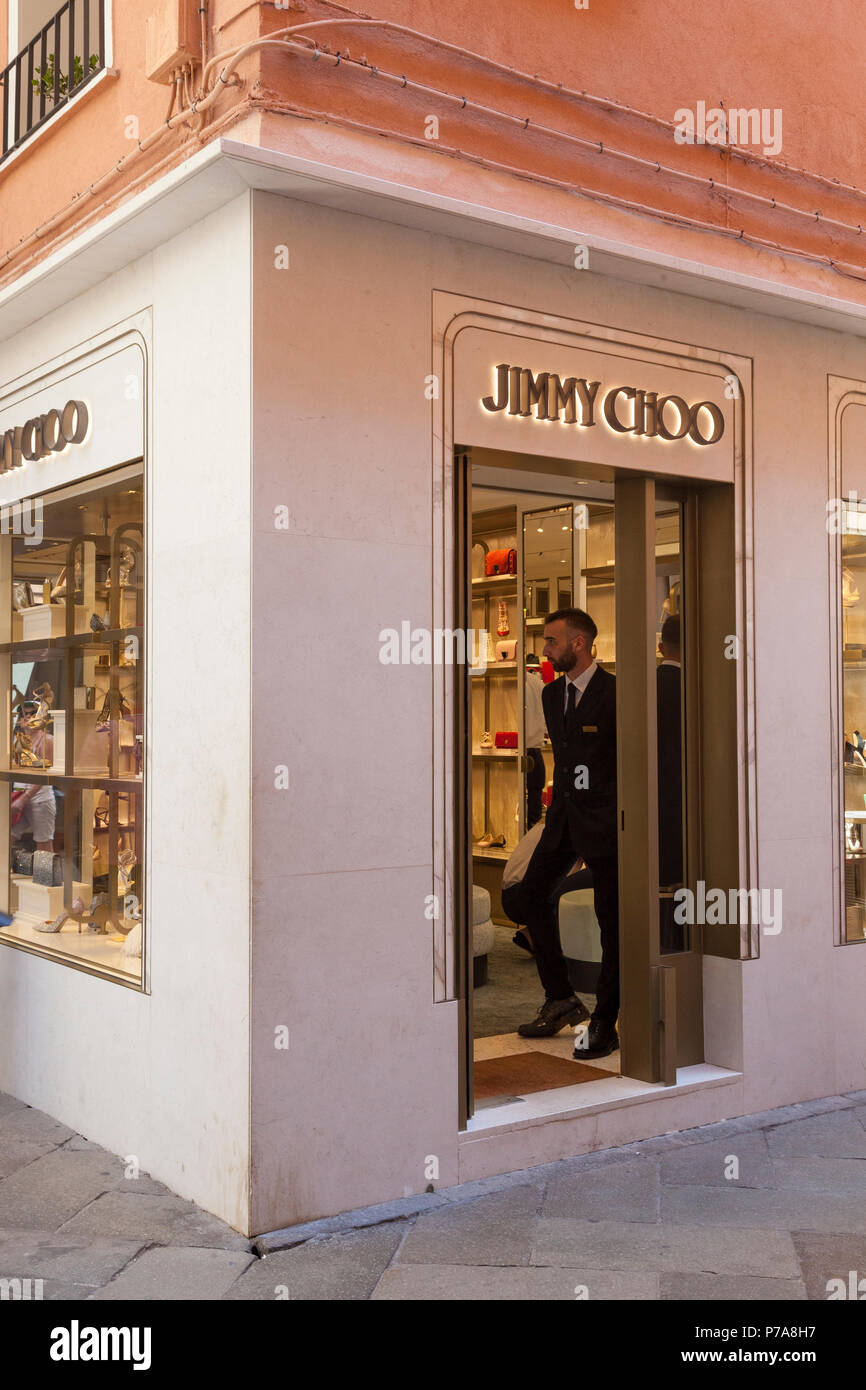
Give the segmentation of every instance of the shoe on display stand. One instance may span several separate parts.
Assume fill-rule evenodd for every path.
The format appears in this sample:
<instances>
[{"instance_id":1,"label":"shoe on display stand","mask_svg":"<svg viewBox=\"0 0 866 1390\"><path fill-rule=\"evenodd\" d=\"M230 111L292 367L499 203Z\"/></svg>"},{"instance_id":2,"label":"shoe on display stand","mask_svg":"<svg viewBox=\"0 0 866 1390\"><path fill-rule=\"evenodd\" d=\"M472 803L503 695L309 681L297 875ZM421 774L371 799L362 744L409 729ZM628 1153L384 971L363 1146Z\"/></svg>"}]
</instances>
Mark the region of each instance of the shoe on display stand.
<instances>
[{"instance_id":1,"label":"shoe on display stand","mask_svg":"<svg viewBox=\"0 0 866 1390\"><path fill-rule=\"evenodd\" d=\"M498 604L498 615L497 634L501 637L509 636L510 630L508 615L508 609L506 600L500 600Z\"/></svg>"}]
</instances>

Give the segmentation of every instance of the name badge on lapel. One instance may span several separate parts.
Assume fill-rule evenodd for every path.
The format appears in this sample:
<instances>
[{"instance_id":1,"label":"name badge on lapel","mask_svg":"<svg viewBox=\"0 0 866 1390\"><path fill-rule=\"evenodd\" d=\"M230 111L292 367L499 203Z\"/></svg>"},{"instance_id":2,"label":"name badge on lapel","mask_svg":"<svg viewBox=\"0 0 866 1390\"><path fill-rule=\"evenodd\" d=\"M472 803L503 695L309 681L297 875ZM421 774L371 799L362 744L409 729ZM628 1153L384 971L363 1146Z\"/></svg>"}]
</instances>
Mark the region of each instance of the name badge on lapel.
<instances>
[{"instance_id":1,"label":"name badge on lapel","mask_svg":"<svg viewBox=\"0 0 866 1390\"><path fill-rule=\"evenodd\" d=\"M598 726L594 725L585 725L580 727L583 733L598 733Z\"/></svg>"}]
</instances>

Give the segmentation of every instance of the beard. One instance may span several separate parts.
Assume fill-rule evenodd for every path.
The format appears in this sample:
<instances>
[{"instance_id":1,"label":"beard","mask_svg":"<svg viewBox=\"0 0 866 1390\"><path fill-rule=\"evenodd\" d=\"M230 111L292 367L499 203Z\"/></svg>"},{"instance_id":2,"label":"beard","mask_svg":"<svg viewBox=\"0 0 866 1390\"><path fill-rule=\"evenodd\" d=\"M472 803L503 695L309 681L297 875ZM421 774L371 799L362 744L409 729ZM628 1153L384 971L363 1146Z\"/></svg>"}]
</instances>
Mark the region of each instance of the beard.
<instances>
[{"instance_id":1,"label":"beard","mask_svg":"<svg viewBox=\"0 0 866 1390\"><path fill-rule=\"evenodd\" d=\"M556 659L552 659L551 664L556 672L561 673L566 673L573 667L575 660L573 654Z\"/></svg>"}]
</instances>

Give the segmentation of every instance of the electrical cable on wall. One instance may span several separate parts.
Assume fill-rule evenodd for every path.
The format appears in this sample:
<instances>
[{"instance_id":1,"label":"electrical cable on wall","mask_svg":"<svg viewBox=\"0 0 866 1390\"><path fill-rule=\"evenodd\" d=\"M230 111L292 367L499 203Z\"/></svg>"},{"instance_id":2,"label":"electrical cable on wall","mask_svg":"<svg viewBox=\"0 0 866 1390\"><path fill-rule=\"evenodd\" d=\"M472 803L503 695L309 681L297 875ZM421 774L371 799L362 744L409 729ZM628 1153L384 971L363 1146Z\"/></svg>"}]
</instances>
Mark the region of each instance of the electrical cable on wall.
<instances>
[{"instance_id":1,"label":"electrical cable on wall","mask_svg":"<svg viewBox=\"0 0 866 1390\"><path fill-rule=\"evenodd\" d=\"M185 64L174 76L168 113L162 125L85 190L91 195L139 154L146 152L171 129L194 122L200 131L221 87L246 85L235 69L251 53L273 47L299 55L329 58L335 67L366 68L370 74L395 83L404 91L409 88L527 129L531 118L518 116L376 67L364 60L352 59L347 52L327 53L305 31L330 26L370 26L414 36L552 91L633 115L673 132L673 124L608 99L592 97L527 74L393 22L368 19L336 18L296 25L206 59L206 7L202 5L202 73L197 90L191 65ZM866 278L864 267L811 252L706 221L550 177L440 144L437 149L486 167L678 225L724 235L817 264L858 280ZM620 159L705 187L712 192L721 190L729 198L745 198L765 207L822 222L846 232L862 234L862 224L849 223L728 184L718 185L710 176L703 176L541 124L533 123L533 131ZM4 254L3 266L67 218L84 193L78 193L70 203ZM864 194L859 188L782 165L780 171L819 181L837 190ZM345 118L320 115L333 123L382 135L381 129ZM770 168L779 167L731 146L724 146L724 153ZM397 132L393 137L416 146L422 142ZM185 104L172 114L176 100Z\"/></svg>"}]
</instances>

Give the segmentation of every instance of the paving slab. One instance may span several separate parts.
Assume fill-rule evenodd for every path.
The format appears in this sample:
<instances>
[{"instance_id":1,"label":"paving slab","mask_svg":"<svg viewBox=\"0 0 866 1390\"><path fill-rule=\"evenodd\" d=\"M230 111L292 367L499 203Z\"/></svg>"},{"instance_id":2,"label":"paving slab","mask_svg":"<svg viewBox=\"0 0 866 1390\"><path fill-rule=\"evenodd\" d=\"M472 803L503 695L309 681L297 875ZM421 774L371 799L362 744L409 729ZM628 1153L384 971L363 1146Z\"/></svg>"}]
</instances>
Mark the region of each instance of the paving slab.
<instances>
[{"instance_id":1,"label":"paving slab","mask_svg":"<svg viewBox=\"0 0 866 1390\"><path fill-rule=\"evenodd\" d=\"M0 1180L44 1155L53 1151L56 1146L51 1142L23 1139L13 1136L7 1136L0 1132Z\"/></svg>"},{"instance_id":2,"label":"paving slab","mask_svg":"<svg viewBox=\"0 0 866 1390\"><path fill-rule=\"evenodd\" d=\"M194 1204L174 1195L154 1195L130 1191L127 1183L127 1190L106 1192L65 1223L61 1230L62 1235L81 1236L113 1236L157 1244L176 1244L246 1250L250 1250L250 1242L226 1224L198 1208Z\"/></svg>"},{"instance_id":3,"label":"paving slab","mask_svg":"<svg viewBox=\"0 0 866 1390\"><path fill-rule=\"evenodd\" d=\"M15 1171L0 1182L0 1225L32 1229L53 1229L60 1225L122 1179L120 1160L101 1153L66 1151L58 1148Z\"/></svg>"},{"instance_id":4,"label":"paving slab","mask_svg":"<svg viewBox=\"0 0 866 1390\"><path fill-rule=\"evenodd\" d=\"M659 1275L616 1270L488 1267L475 1267L464 1265L398 1265L386 1271L372 1296L374 1301L566 1301L579 1304L573 1329L581 1331L579 1306L583 1301L613 1300L657 1300L659 1296ZM587 1323L582 1330L586 1333L591 1329Z\"/></svg>"},{"instance_id":5,"label":"paving slab","mask_svg":"<svg viewBox=\"0 0 866 1390\"><path fill-rule=\"evenodd\" d=\"M793 1232L793 1240L800 1262L808 1298L816 1300L828 1300L831 1292L839 1292L838 1288L828 1289L828 1281L842 1279L845 1285L846 1301L850 1301L850 1290L852 1283L858 1290L858 1301L866 1300L866 1283L859 1289L860 1279L866 1281L866 1239L861 1235L839 1234L828 1235L810 1232ZM855 1277L851 1280L852 1270Z\"/></svg>"},{"instance_id":6,"label":"paving slab","mask_svg":"<svg viewBox=\"0 0 866 1390\"><path fill-rule=\"evenodd\" d=\"M143 1241L102 1238L71 1238L43 1230L37 1231L6 1233L0 1239L0 1270L5 1274L49 1279L94 1287L106 1282L129 1262L143 1247Z\"/></svg>"},{"instance_id":7,"label":"paving slab","mask_svg":"<svg viewBox=\"0 0 866 1390\"><path fill-rule=\"evenodd\" d=\"M861 1195L850 1193L837 1194L812 1190L805 1201L803 1193L792 1189L777 1190L683 1186L664 1186L661 1199L661 1220L671 1226L679 1224L725 1227L752 1227L765 1226L783 1230L807 1230L866 1233L866 1204Z\"/></svg>"},{"instance_id":8,"label":"paving slab","mask_svg":"<svg viewBox=\"0 0 866 1390\"><path fill-rule=\"evenodd\" d=\"M663 1184L702 1186L770 1188L775 1186L774 1172L764 1132L748 1133L744 1132L705 1144L693 1145L665 1155L661 1158L661 1180ZM739 1171L736 1178L726 1177L726 1172ZM734 1170L731 1158L738 1160L738 1170Z\"/></svg>"},{"instance_id":9,"label":"paving slab","mask_svg":"<svg viewBox=\"0 0 866 1390\"><path fill-rule=\"evenodd\" d=\"M784 1230L737 1228L730 1229L680 1225L667 1227L645 1223L589 1222L552 1217L538 1221L532 1264L566 1267L584 1267L641 1272L699 1272L766 1276L787 1279L799 1278L800 1270L790 1233Z\"/></svg>"},{"instance_id":10,"label":"paving slab","mask_svg":"<svg viewBox=\"0 0 866 1390\"><path fill-rule=\"evenodd\" d=\"M541 1187L523 1186L490 1195L465 1204L451 1206L418 1217L400 1249L397 1258L400 1263L488 1265L529 1265L533 1231L543 1193Z\"/></svg>"},{"instance_id":11,"label":"paving slab","mask_svg":"<svg viewBox=\"0 0 866 1390\"><path fill-rule=\"evenodd\" d=\"M53 1279L43 1279L39 1285L34 1281L31 1285L31 1298L26 1301L61 1301L86 1300L93 1291L93 1287L89 1285L72 1284Z\"/></svg>"},{"instance_id":12,"label":"paving slab","mask_svg":"<svg viewBox=\"0 0 866 1390\"><path fill-rule=\"evenodd\" d=\"M768 1129L767 1140L771 1157L793 1157L866 1158L866 1128L860 1124L852 1109L812 1117Z\"/></svg>"},{"instance_id":13,"label":"paving slab","mask_svg":"<svg viewBox=\"0 0 866 1390\"><path fill-rule=\"evenodd\" d=\"M34 1141L45 1141L58 1146L75 1137L76 1132L52 1117L43 1112L27 1106L12 1106L5 1112L0 1111L0 1133L3 1137Z\"/></svg>"},{"instance_id":14,"label":"paving slab","mask_svg":"<svg viewBox=\"0 0 866 1390\"><path fill-rule=\"evenodd\" d=\"M542 1209L544 1217L572 1217L587 1220L611 1220L645 1222L657 1222L659 1213L659 1180L658 1161L651 1156L591 1171L555 1179L548 1186Z\"/></svg>"},{"instance_id":15,"label":"paving slab","mask_svg":"<svg viewBox=\"0 0 866 1390\"><path fill-rule=\"evenodd\" d=\"M0 1091L0 1118L15 1109L27 1108L24 1102L7 1093Z\"/></svg>"},{"instance_id":16,"label":"paving slab","mask_svg":"<svg viewBox=\"0 0 866 1390\"><path fill-rule=\"evenodd\" d=\"M777 1188L836 1193L860 1193L866 1196L866 1159L805 1157L801 1158L776 1158L773 1162Z\"/></svg>"},{"instance_id":17,"label":"paving slab","mask_svg":"<svg viewBox=\"0 0 866 1390\"><path fill-rule=\"evenodd\" d=\"M742 1275L718 1275L693 1273L689 1274L661 1274L659 1299L682 1301L798 1301L807 1299L806 1288L801 1279L782 1279Z\"/></svg>"},{"instance_id":18,"label":"paving slab","mask_svg":"<svg viewBox=\"0 0 866 1390\"><path fill-rule=\"evenodd\" d=\"M224 1296L225 1300L298 1301L356 1301L369 1299L405 1234L406 1222L399 1221L364 1230L322 1238L291 1250L279 1252L253 1262Z\"/></svg>"},{"instance_id":19,"label":"paving slab","mask_svg":"<svg viewBox=\"0 0 866 1390\"><path fill-rule=\"evenodd\" d=\"M187 1301L219 1299L235 1282L254 1258L250 1252L209 1248L161 1247L147 1250L103 1288L90 1295L91 1301Z\"/></svg>"}]
</instances>

